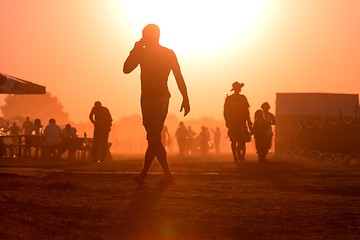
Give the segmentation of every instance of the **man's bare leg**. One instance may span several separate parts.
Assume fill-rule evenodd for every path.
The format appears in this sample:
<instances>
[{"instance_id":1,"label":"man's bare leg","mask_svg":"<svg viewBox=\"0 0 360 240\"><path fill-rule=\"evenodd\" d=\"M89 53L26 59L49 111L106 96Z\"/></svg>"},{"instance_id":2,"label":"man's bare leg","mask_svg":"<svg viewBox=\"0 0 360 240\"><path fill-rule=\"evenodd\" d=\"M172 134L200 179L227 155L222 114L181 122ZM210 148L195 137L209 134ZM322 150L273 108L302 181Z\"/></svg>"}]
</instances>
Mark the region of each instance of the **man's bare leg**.
<instances>
[{"instance_id":1,"label":"man's bare leg","mask_svg":"<svg viewBox=\"0 0 360 240\"><path fill-rule=\"evenodd\" d=\"M173 181L173 180L169 165L168 164L167 158L167 154L165 149L160 139L156 139L158 140L154 140L154 144L156 151L156 156L159 162L162 167L164 174L164 179L168 180Z\"/></svg>"},{"instance_id":2,"label":"man's bare leg","mask_svg":"<svg viewBox=\"0 0 360 240\"><path fill-rule=\"evenodd\" d=\"M139 175L135 176L134 179L138 184L144 184L145 179L151 166L156 154L154 145L151 140L150 142L148 139L148 147L146 151L145 156L144 164L142 170Z\"/></svg>"},{"instance_id":3,"label":"man's bare leg","mask_svg":"<svg viewBox=\"0 0 360 240\"><path fill-rule=\"evenodd\" d=\"M148 140L148 147L145 155L145 159L144 163L143 168L140 174L134 178L135 181L140 184L144 184L144 181L155 157L157 157L158 160L163 170L164 174L164 178L162 182L165 183L173 183L173 179L172 176L167 160L167 154L165 149L161 142L161 139L156 139L154 140Z\"/></svg>"}]
</instances>

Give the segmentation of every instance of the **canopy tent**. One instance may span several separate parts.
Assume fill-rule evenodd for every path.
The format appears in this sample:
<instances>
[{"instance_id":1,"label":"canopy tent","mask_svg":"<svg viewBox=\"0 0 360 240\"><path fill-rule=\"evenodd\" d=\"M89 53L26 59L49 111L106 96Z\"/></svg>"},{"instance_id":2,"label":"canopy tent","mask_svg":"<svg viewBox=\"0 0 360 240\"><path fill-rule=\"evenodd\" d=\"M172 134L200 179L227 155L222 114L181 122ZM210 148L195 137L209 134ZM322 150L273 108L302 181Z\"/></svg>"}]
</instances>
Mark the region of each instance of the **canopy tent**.
<instances>
[{"instance_id":1,"label":"canopy tent","mask_svg":"<svg viewBox=\"0 0 360 240\"><path fill-rule=\"evenodd\" d=\"M344 153L348 154L355 153L359 153L360 147L360 115L359 98L358 94L317 93L276 93L276 110L275 114L276 118L275 137L275 152L279 153L302 149L332 153Z\"/></svg>"},{"instance_id":2,"label":"canopy tent","mask_svg":"<svg viewBox=\"0 0 360 240\"><path fill-rule=\"evenodd\" d=\"M338 116L340 112L342 116L347 117L353 117L357 116L357 112L359 108L359 99L358 94L349 94L327 93L276 93L276 116L299 116L303 117L310 116L316 117L323 116Z\"/></svg>"},{"instance_id":3,"label":"canopy tent","mask_svg":"<svg viewBox=\"0 0 360 240\"><path fill-rule=\"evenodd\" d=\"M0 74L0 94L45 94L46 92L45 86L40 85L24 80L14 77L1 73Z\"/></svg>"}]
</instances>

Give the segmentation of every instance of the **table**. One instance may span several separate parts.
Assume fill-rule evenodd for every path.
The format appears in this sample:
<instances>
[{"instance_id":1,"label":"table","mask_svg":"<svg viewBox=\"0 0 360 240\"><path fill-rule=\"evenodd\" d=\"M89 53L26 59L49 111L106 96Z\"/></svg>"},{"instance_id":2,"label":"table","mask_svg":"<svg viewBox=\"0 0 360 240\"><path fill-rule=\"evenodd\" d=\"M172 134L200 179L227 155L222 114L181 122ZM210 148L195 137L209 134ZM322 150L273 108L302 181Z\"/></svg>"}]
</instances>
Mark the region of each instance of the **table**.
<instances>
[{"instance_id":1,"label":"table","mask_svg":"<svg viewBox=\"0 0 360 240\"><path fill-rule=\"evenodd\" d=\"M55 151L59 151L59 150L62 145L51 146L47 146L44 143L44 135L22 135L16 136L6 135L2 135L0 138L0 158L29 158L34 159L47 158L46 154L46 150L49 150L50 147ZM91 152L92 138L71 138L67 144L68 147L65 151L69 152L68 157L69 159L78 160L90 160Z\"/></svg>"}]
</instances>

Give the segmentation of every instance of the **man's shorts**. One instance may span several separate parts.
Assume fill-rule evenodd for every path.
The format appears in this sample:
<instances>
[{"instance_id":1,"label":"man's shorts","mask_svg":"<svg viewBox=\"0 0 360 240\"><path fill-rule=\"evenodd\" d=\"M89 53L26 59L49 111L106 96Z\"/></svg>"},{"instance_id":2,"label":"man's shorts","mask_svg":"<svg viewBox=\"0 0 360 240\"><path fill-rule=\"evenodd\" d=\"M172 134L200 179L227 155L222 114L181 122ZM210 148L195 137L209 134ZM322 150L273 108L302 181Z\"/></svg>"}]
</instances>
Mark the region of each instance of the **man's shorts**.
<instances>
[{"instance_id":1,"label":"man's shorts","mask_svg":"<svg viewBox=\"0 0 360 240\"><path fill-rule=\"evenodd\" d=\"M141 103L142 114L143 120L143 124L146 130L147 134L147 140L161 139L161 132L168 112L169 98L167 97L165 98L160 98L147 100L143 100Z\"/></svg>"}]
</instances>

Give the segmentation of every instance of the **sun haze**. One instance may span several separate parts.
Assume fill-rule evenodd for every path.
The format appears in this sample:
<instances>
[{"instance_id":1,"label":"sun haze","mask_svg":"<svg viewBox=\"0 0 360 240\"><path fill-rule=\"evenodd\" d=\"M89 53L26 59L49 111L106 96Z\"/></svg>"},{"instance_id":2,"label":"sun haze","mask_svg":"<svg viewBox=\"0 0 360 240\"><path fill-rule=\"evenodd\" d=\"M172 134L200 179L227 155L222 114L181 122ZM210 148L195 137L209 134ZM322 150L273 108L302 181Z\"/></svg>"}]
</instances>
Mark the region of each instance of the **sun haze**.
<instances>
[{"instance_id":1,"label":"sun haze","mask_svg":"<svg viewBox=\"0 0 360 240\"><path fill-rule=\"evenodd\" d=\"M47 91L60 100L69 116L75 122L88 121L89 111L95 101L100 100L109 108L115 120L122 117L140 113L139 99L140 95L139 70L126 76L122 72L122 66L129 52L141 37L141 30L147 23L155 23L161 27L160 44L172 49L176 52L188 89L191 106L190 118L200 118L204 115L218 119L223 119L222 113L225 96L230 91L232 83L236 81L246 83L241 92L247 96L252 113L259 108L262 102L267 101L275 112L275 97L277 92L317 92L358 94L360 90L360 73L359 69L360 47L360 1L294 0L203 1L125 0L92 1L82 0L72 1L68 0L60 1L38 0L34 1L0 1L0 72L46 86ZM182 101L173 78L170 74L169 87L172 96L169 111L181 118L180 107ZM5 93L0 98L4 99Z\"/></svg>"},{"instance_id":2,"label":"sun haze","mask_svg":"<svg viewBox=\"0 0 360 240\"><path fill-rule=\"evenodd\" d=\"M241 38L245 38L256 26L261 19L266 9L266 0L261 0L245 1L241 0L237 1L230 0L216 1L200 0L196 1L190 0L177 1L161 0L148 1L140 0L125 0L121 6L125 9L127 19L131 30L139 34L144 26L150 22L157 23L160 27L162 32L161 37L161 41L164 45L168 45L177 50L190 55L212 53L227 48L231 44L238 42Z\"/></svg>"}]
</instances>

